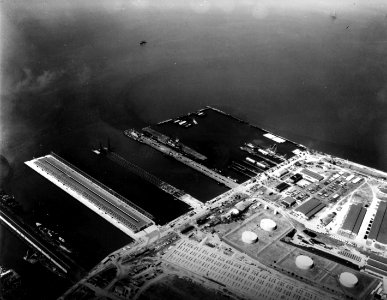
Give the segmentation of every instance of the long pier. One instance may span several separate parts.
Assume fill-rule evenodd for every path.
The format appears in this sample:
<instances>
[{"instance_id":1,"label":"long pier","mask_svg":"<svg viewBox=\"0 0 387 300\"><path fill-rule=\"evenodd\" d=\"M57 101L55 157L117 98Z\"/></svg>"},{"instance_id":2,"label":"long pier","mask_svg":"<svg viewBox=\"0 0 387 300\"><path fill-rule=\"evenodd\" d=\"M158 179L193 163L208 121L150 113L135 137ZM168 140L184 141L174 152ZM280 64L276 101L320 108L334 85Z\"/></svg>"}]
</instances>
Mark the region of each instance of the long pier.
<instances>
[{"instance_id":1,"label":"long pier","mask_svg":"<svg viewBox=\"0 0 387 300\"><path fill-rule=\"evenodd\" d=\"M151 138L145 136L141 133L134 130L127 130L123 132L126 136L140 142L148 145L161 152L170 156L192 168L200 172L222 184L230 188L238 187L238 184L231 179L221 175L214 171L192 160L169 147Z\"/></svg>"},{"instance_id":2,"label":"long pier","mask_svg":"<svg viewBox=\"0 0 387 300\"><path fill-rule=\"evenodd\" d=\"M184 202L189 205L193 208L198 208L203 207L203 203L198 200L190 195L175 187L163 181L157 177L151 174L135 164L130 162L118 154L114 152L107 150L106 154L107 158L111 159L111 160L127 169L134 174L156 186L165 192L170 194L176 199Z\"/></svg>"},{"instance_id":3,"label":"long pier","mask_svg":"<svg viewBox=\"0 0 387 300\"><path fill-rule=\"evenodd\" d=\"M31 246L38 251L44 256L58 269L67 277L74 282L80 279L80 277L84 275L84 270L68 257L63 255L57 251L55 251L51 245L35 237L35 235L32 231L27 229L25 224L21 224L21 222L16 220L7 214L6 210L2 210L0 213L0 221L8 227L15 233L23 240Z\"/></svg>"},{"instance_id":4,"label":"long pier","mask_svg":"<svg viewBox=\"0 0 387 300\"><path fill-rule=\"evenodd\" d=\"M58 159L58 156L49 155L26 162L27 165L69 194L112 224L136 240L138 237L137 233L149 226L154 224L149 215L144 213L131 204L131 202L110 189L104 186L89 176L84 175L73 168L62 159Z\"/></svg>"}]
</instances>

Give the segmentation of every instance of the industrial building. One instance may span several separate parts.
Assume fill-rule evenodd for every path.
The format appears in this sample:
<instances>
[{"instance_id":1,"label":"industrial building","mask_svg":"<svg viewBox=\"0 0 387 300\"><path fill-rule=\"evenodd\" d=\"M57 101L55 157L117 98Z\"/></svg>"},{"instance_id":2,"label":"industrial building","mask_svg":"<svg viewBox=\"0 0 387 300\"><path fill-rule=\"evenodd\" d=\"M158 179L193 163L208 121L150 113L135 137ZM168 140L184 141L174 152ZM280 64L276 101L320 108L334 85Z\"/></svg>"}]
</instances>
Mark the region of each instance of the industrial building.
<instances>
[{"instance_id":1,"label":"industrial building","mask_svg":"<svg viewBox=\"0 0 387 300\"><path fill-rule=\"evenodd\" d=\"M383 201L381 201L378 208L369 234L368 239L379 242L379 243L383 244L387 244L387 218L386 214L387 208L387 202Z\"/></svg>"},{"instance_id":2,"label":"industrial building","mask_svg":"<svg viewBox=\"0 0 387 300\"><path fill-rule=\"evenodd\" d=\"M312 171L308 169L305 169L301 170L302 173L312 179L314 180L312 181L320 181L324 179L324 177L323 176Z\"/></svg>"},{"instance_id":3,"label":"industrial building","mask_svg":"<svg viewBox=\"0 0 387 300\"><path fill-rule=\"evenodd\" d=\"M251 199L246 199L248 200L243 200L239 202L235 205L235 208L240 212L242 212L246 210L253 202Z\"/></svg>"},{"instance_id":4,"label":"industrial building","mask_svg":"<svg viewBox=\"0 0 387 300\"><path fill-rule=\"evenodd\" d=\"M367 259L367 264L365 268L366 271L372 274L376 275L380 277L387 276L387 258L382 257L374 254L370 254L368 261Z\"/></svg>"},{"instance_id":5,"label":"industrial building","mask_svg":"<svg viewBox=\"0 0 387 300\"><path fill-rule=\"evenodd\" d=\"M285 169L281 169L276 171L272 174L280 178L281 177L289 173L289 170Z\"/></svg>"},{"instance_id":6,"label":"industrial building","mask_svg":"<svg viewBox=\"0 0 387 300\"><path fill-rule=\"evenodd\" d=\"M293 175L290 177L290 179L293 183L294 184L301 180L303 177L301 174L297 173Z\"/></svg>"},{"instance_id":7,"label":"industrial building","mask_svg":"<svg viewBox=\"0 0 387 300\"><path fill-rule=\"evenodd\" d=\"M281 192L290 187L290 185L286 183L283 182L279 184L275 187L276 191Z\"/></svg>"},{"instance_id":8,"label":"industrial building","mask_svg":"<svg viewBox=\"0 0 387 300\"><path fill-rule=\"evenodd\" d=\"M344 230L357 235L361 226L365 215L367 211L366 207L365 209L361 204L354 204L356 205L351 205L346 217L346 218L342 226L342 230Z\"/></svg>"},{"instance_id":9,"label":"industrial building","mask_svg":"<svg viewBox=\"0 0 387 300\"><path fill-rule=\"evenodd\" d=\"M296 200L293 198L289 196L281 200L281 204L287 208L291 207L292 206L296 203Z\"/></svg>"},{"instance_id":10,"label":"industrial building","mask_svg":"<svg viewBox=\"0 0 387 300\"><path fill-rule=\"evenodd\" d=\"M309 200L301 205L297 208L294 210L297 212L302 216L307 219L309 219L311 218L325 207L326 205L319 200L315 198L313 198Z\"/></svg>"}]
</instances>

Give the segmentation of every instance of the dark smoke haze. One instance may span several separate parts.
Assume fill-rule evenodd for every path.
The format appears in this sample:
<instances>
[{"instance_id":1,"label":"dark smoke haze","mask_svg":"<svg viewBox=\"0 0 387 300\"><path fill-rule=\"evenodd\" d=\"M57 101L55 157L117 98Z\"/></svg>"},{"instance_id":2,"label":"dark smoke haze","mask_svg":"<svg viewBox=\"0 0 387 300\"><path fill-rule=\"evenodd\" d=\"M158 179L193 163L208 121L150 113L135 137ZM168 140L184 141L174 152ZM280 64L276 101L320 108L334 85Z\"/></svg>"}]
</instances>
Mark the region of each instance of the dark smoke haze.
<instances>
[{"instance_id":1,"label":"dark smoke haze","mask_svg":"<svg viewBox=\"0 0 387 300\"><path fill-rule=\"evenodd\" d=\"M89 124L104 122L120 130L132 126L160 120L209 104L228 111L307 145L387 170L387 117L387 13L384 1L361 3L350 1L334 2L288 1L155 1L138 0L132 1L5 1L2 7L2 50L1 153L12 163L17 163L39 153L37 149L49 147L55 137L71 138L71 132ZM139 47L138 42L144 39L150 42L144 47ZM335 21L330 16L333 11L338 15Z\"/></svg>"}]
</instances>

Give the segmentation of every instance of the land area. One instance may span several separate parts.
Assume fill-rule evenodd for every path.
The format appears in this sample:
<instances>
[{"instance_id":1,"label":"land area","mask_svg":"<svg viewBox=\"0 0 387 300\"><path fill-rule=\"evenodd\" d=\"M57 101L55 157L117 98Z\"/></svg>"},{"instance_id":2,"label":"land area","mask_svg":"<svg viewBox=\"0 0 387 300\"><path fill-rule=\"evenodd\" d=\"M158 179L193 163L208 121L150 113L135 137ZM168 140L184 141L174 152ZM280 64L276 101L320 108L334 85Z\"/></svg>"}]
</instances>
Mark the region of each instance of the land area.
<instances>
[{"instance_id":1,"label":"land area","mask_svg":"<svg viewBox=\"0 0 387 300\"><path fill-rule=\"evenodd\" d=\"M253 126L211 107L161 122L144 130L125 130L125 136L149 146L201 172L230 189L163 226L156 226L130 244L110 254L86 276L64 294L61 299L85 298L124 299L197 299L205 298L228 299L375 299L385 297L382 281L387 272L387 263L384 227L387 174L382 172L313 150ZM238 123L252 132L230 145L226 145L223 140L214 140L209 150L199 145L201 120L211 121L211 116L227 119L231 124L227 131ZM223 160L215 159L214 149L222 149ZM162 127L162 135L154 132Z\"/></svg>"}]
</instances>

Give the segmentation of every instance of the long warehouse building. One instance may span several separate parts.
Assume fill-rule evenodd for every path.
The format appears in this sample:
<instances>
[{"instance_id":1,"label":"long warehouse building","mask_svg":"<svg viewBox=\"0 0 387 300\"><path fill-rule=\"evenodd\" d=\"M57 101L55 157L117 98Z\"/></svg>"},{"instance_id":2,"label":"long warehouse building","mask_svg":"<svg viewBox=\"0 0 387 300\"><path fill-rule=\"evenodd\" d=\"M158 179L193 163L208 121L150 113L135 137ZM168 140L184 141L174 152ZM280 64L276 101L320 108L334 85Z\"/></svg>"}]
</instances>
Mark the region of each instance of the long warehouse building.
<instances>
[{"instance_id":1,"label":"long warehouse building","mask_svg":"<svg viewBox=\"0 0 387 300\"><path fill-rule=\"evenodd\" d=\"M383 244L387 244L387 202L383 201L381 201L378 207L373 224L372 225L368 238L368 239L376 241Z\"/></svg>"},{"instance_id":2,"label":"long warehouse building","mask_svg":"<svg viewBox=\"0 0 387 300\"><path fill-rule=\"evenodd\" d=\"M311 218L325 207L326 205L319 200L315 198L312 198L295 209L296 213L297 212L307 219L309 219Z\"/></svg>"},{"instance_id":3,"label":"long warehouse building","mask_svg":"<svg viewBox=\"0 0 387 300\"><path fill-rule=\"evenodd\" d=\"M371 253L367 261L367 263L365 269L367 272L371 273L380 277L386 277L387 275L387 259L384 257L378 255L372 254Z\"/></svg>"},{"instance_id":4,"label":"long warehouse building","mask_svg":"<svg viewBox=\"0 0 387 300\"><path fill-rule=\"evenodd\" d=\"M55 154L42 157L26 162L27 165L42 175L85 205L97 213L111 223L134 238L134 234L147 227L154 224L151 215L134 204L127 199L105 186L93 178L79 170Z\"/></svg>"},{"instance_id":5,"label":"long warehouse building","mask_svg":"<svg viewBox=\"0 0 387 300\"><path fill-rule=\"evenodd\" d=\"M324 179L325 178L321 175L308 169L302 169L301 172L305 175L309 176L312 180L313 179L317 181L320 181Z\"/></svg>"},{"instance_id":6,"label":"long warehouse building","mask_svg":"<svg viewBox=\"0 0 387 300\"><path fill-rule=\"evenodd\" d=\"M342 229L350 232L356 234L358 234L364 218L367 211L366 207L365 209L361 204L354 204L356 205L351 205L351 206L348 212L345 220L342 226Z\"/></svg>"}]
</instances>

